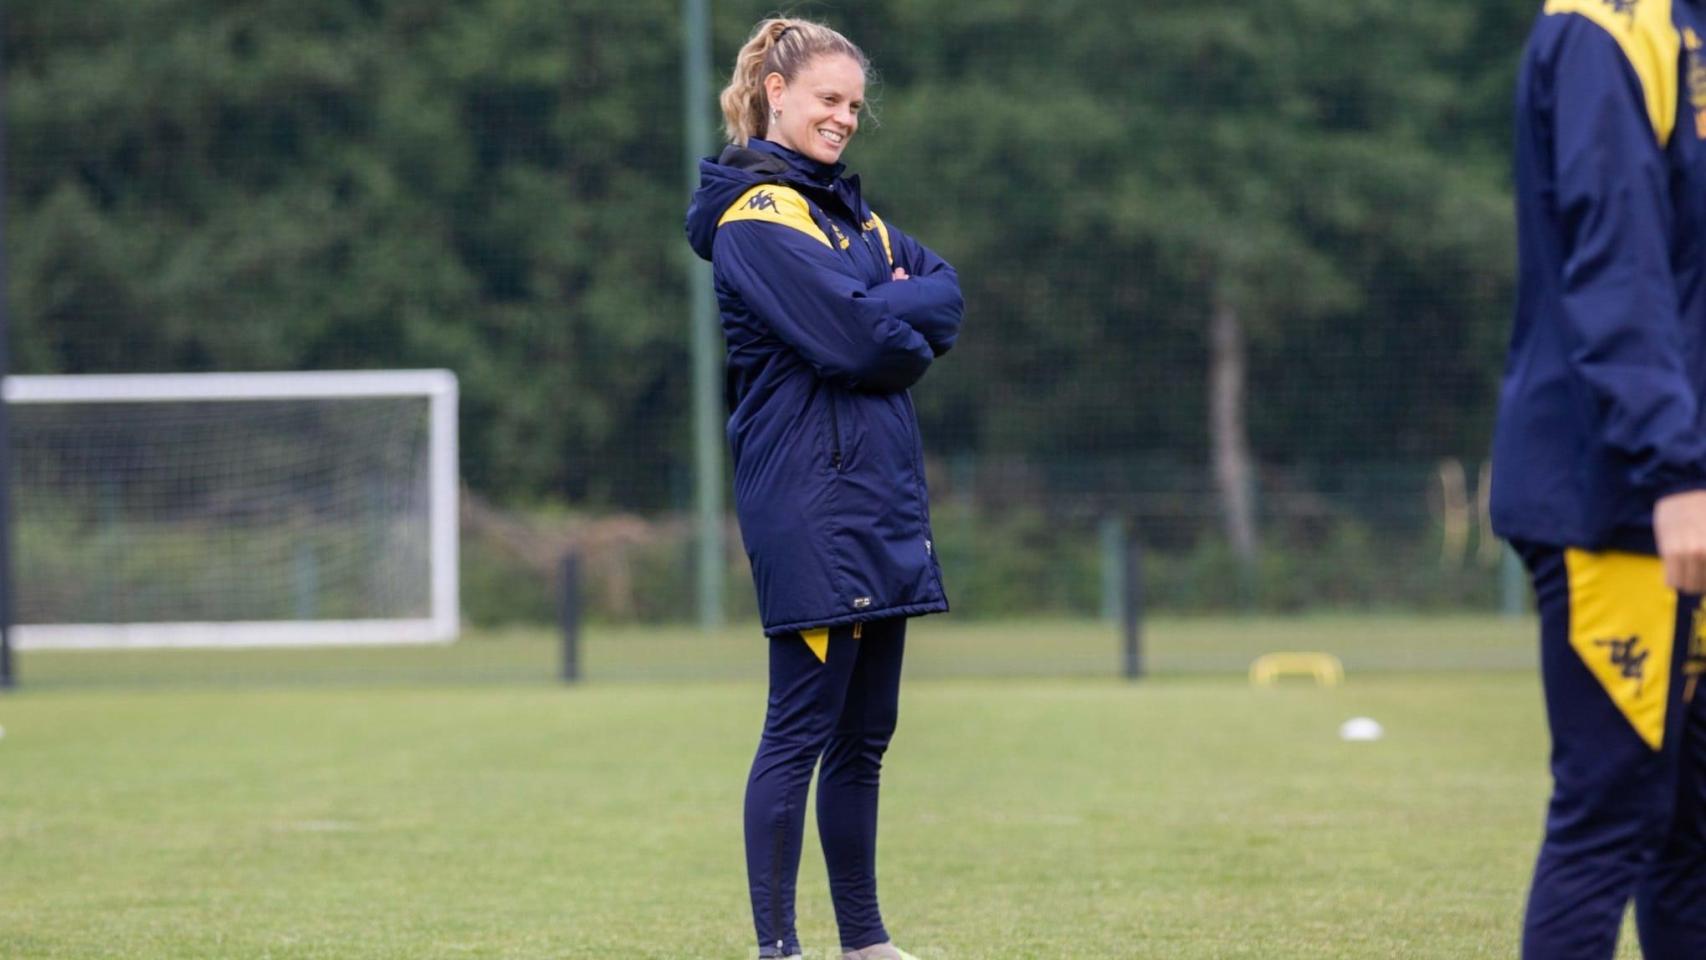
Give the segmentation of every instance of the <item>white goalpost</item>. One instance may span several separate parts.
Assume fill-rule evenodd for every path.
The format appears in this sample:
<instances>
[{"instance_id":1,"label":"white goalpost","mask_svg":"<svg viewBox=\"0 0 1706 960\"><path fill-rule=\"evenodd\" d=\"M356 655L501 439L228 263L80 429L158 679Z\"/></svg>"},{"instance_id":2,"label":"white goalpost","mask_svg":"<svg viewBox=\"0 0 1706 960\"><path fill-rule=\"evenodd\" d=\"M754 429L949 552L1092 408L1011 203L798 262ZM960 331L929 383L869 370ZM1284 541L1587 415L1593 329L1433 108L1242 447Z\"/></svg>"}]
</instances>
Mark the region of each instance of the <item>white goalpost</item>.
<instances>
[{"instance_id":1,"label":"white goalpost","mask_svg":"<svg viewBox=\"0 0 1706 960\"><path fill-rule=\"evenodd\" d=\"M15 605L13 639L17 650L407 644L452 642L459 629L457 382L448 370L207 374L10 376L3 380L11 427Z\"/></svg>"}]
</instances>

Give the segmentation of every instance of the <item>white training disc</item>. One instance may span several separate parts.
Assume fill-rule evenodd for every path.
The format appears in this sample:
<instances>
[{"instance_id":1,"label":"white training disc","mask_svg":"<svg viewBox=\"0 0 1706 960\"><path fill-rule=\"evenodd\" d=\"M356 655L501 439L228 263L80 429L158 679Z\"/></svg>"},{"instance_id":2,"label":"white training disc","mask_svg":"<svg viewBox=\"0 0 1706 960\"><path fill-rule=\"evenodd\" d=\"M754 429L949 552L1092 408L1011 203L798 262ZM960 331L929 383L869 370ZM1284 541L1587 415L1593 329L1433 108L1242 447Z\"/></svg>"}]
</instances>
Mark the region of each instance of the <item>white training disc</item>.
<instances>
[{"instance_id":1,"label":"white training disc","mask_svg":"<svg viewBox=\"0 0 1706 960\"><path fill-rule=\"evenodd\" d=\"M1384 733L1382 725L1370 717L1355 717L1344 722L1339 729L1339 735L1342 740L1359 742L1374 741L1381 739Z\"/></svg>"}]
</instances>

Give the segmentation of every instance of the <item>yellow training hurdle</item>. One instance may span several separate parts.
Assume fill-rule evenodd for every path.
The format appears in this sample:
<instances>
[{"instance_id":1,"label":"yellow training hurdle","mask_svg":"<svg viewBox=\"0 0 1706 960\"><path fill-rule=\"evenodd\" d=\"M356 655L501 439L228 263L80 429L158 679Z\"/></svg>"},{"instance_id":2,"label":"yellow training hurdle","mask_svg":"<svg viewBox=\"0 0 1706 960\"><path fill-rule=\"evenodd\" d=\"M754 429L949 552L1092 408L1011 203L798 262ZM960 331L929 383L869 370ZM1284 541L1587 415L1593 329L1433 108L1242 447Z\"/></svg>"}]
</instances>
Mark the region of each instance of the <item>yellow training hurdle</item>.
<instances>
[{"instance_id":1,"label":"yellow training hurdle","mask_svg":"<svg viewBox=\"0 0 1706 960\"><path fill-rule=\"evenodd\" d=\"M1250 684L1258 686L1272 686L1282 675L1311 675L1320 686L1335 687L1344 681L1344 669L1341 661L1334 655L1322 652L1277 652L1259 656L1252 664L1249 671Z\"/></svg>"}]
</instances>

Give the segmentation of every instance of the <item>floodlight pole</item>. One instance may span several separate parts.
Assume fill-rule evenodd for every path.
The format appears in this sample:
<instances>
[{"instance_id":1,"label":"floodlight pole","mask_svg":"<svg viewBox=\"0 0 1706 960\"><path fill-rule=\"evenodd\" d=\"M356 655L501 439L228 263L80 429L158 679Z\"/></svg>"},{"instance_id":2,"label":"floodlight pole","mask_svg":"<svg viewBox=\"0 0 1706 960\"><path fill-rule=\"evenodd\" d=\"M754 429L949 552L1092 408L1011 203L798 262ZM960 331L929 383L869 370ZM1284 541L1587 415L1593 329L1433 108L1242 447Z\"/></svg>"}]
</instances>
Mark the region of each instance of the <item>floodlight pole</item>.
<instances>
[{"instance_id":1,"label":"floodlight pole","mask_svg":"<svg viewBox=\"0 0 1706 960\"><path fill-rule=\"evenodd\" d=\"M719 422L721 362L711 266L695 256L688 256L692 365L692 402L696 468L697 548L697 605L700 627L707 631L723 624L724 530L722 437ZM710 74L708 0L682 0L684 127L689 192L698 187L698 159L711 152L711 132L706 109L710 99L708 79Z\"/></svg>"},{"instance_id":2,"label":"floodlight pole","mask_svg":"<svg viewBox=\"0 0 1706 960\"><path fill-rule=\"evenodd\" d=\"M17 684L12 655L13 591L11 559L11 450L7 404L0 399L0 690L11 689ZM4 29L3 8L0 8L0 391L2 391L9 371L9 285L5 252L6 230L6 190L5 161L6 95L3 44Z\"/></svg>"}]
</instances>

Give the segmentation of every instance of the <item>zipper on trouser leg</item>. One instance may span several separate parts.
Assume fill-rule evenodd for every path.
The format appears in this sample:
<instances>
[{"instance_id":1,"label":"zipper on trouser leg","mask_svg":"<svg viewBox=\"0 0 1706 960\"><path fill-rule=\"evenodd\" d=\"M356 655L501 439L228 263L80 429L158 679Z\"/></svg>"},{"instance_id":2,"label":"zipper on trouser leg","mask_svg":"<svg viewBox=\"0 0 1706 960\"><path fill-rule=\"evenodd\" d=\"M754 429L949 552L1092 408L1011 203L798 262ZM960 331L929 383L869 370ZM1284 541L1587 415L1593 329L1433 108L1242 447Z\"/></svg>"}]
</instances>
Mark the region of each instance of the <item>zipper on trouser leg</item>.
<instances>
[{"instance_id":1,"label":"zipper on trouser leg","mask_svg":"<svg viewBox=\"0 0 1706 960\"><path fill-rule=\"evenodd\" d=\"M773 839L772 874L771 879L772 883L770 892L773 929L778 938L775 944L777 957L786 957L785 940L781 937L782 927L780 904L780 889L781 863L783 855L783 846L787 830L785 823L777 823Z\"/></svg>"}]
</instances>

